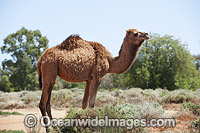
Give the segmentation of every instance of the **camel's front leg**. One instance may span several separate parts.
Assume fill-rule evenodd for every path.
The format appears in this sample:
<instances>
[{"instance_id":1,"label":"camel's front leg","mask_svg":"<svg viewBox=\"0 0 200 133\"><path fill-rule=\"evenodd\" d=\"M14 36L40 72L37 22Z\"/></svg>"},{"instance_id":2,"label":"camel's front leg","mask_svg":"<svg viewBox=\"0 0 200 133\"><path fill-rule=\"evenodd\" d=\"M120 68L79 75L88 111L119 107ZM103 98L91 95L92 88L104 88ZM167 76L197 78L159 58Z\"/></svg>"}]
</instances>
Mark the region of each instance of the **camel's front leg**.
<instances>
[{"instance_id":1,"label":"camel's front leg","mask_svg":"<svg viewBox=\"0 0 200 133\"><path fill-rule=\"evenodd\" d=\"M85 87L84 94L82 102L82 109L85 109L87 106L88 99L89 95L89 91L90 81L86 81Z\"/></svg>"},{"instance_id":2,"label":"camel's front leg","mask_svg":"<svg viewBox=\"0 0 200 133\"><path fill-rule=\"evenodd\" d=\"M100 84L100 80L95 77L95 79L94 77L90 84L89 89L89 107L92 108L93 108L95 103L97 91Z\"/></svg>"}]
</instances>

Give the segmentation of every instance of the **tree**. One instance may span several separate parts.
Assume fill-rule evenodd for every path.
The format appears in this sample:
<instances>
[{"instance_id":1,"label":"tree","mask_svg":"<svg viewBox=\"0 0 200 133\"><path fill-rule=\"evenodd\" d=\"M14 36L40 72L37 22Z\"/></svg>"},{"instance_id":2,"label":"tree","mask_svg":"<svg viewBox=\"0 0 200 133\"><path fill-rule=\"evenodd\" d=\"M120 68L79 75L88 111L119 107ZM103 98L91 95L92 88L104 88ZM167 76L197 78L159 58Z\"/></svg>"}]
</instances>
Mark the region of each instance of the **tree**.
<instances>
[{"instance_id":1,"label":"tree","mask_svg":"<svg viewBox=\"0 0 200 133\"><path fill-rule=\"evenodd\" d=\"M160 88L167 88L168 90L172 90L181 88L186 89L195 89L200 87L200 72L196 70L196 67L194 63L194 58L189 52L186 47L186 45L182 44L180 40L174 39L175 37L166 35L161 37L160 35L156 34L151 34L151 39L145 42L139 54L138 58L130 70L120 76L122 77L124 86L130 87L153 88L151 89Z\"/></svg>"},{"instance_id":2,"label":"tree","mask_svg":"<svg viewBox=\"0 0 200 133\"><path fill-rule=\"evenodd\" d=\"M13 91L11 87L11 82L10 84L9 77L7 75L3 75L2 77L1 75L0 86L1 91L8 92Z\"/></svg>"},{"instance_id":3,"label":"tree","mask_svg":"<svg viewBox=\"0 0 200 133\"><path fill-rule=\"evenodd\" d=\"M42 36L41 32L38 30L27 30L27 29L23 27L15 33L13 33L7 36L4 40L4 46L1 47L1 51L2 53L6 53L11 55L12 59L10 60L5 59L2 63L3 69L8 77L11 84L15 89L15 91L26 90L35 90L38 88L37 69L37 61L40 56L48 47L48 39L44 36Z\"/></svg>"},{"instance_id":4,"label":"tree","mask_svg":"<svg viewBox=\"0 0 200 133\"><path fill-rule=\"evenodd\" d=\"M200 54L194 56L195 60L196 68L198 70L200 70Z\"/></svg>"}]
</instances>

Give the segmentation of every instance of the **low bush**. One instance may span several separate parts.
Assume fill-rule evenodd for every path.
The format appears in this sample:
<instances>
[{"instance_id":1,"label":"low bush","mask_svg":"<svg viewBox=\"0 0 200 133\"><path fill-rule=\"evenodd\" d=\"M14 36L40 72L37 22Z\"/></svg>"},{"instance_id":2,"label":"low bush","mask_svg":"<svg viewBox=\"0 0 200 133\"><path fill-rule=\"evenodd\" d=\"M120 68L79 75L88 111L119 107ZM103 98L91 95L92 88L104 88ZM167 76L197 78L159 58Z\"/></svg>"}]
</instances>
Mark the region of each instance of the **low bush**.
<instances>
[{"instance_id":1,"label":"low bush","mask_svg":"<svg viewBox=\"0 0 200 133\"><path fill-rule=\"evenodd\" d=\"M146 99L141 93L142 90L138 88L133 88L126 90L122 90L122 93L119 94L119 99L120 101L118 102L123 103L127 103L138 104L142 103Z\"/></svg>"},{"instance_id":2,"label":"low bush","mask_svg":"<svg viewBox=\"0 0 200 133\"><path fill-rule=\"evenodd\" d=\"M115 111L116 112L119 114L124 118L140 118L141 114L141 109L139 105L129 104L131 103L125 103L127 104L122 104L114 106L113 108Z\"/></svg>"},{"instance_id":3,"label":"low bush","mask_svg":"<svg viewBox=\"0 0 200 133\"><path fill-rule=\"evenodd\" d=\"M115 103L116 99L108 90L106 90L102 92L98 92L96 98L95 106L102 107L106 106L107 105L111 105Z\"/></svg>"},{"instance_id":4,"label":"low bush","mask_svg":"<svg viewBox=\"0 0 200 133\"><path fill-rule=\"evenodd\" d=\"M145 118L149 120L151 118L160 118L164 112L162 108L158 103L154 102L155 103L150 103L146 102L144 105L132 104L128 103L124 104L118 104L114 106L111 106L97 107L93 109L78 110L71 107L70 108L69 112L67 112L67 114L66 118L74 118L83 119L81 118L88 119L86 118L96 119L96 116L98 116L98 119L104 119L105 121L105 117L108 116L108 118L111 118L119 120L119 118L130 119L130 118L134 119L139 118ZM133 127L133 123L132 125L128 124L130 125L125 125L128 127L115 127L117 126L111 127L105 127L107 126L99 127L92 127L88 125L85 125L81 127L77 126L71 127L61 127L61 131L64 132L120 132L144 132L148 131L144 128L140 127Z\"/></svg>"},{"instance_id":5,"label":"low bush","mask_svg":"<svg viewBox=\"0 0 200 133\"><path fill-rule=\"evenodd\" d=\"M22 131L16 130L0 130L0 133L24 133L24 131L20 130Z\"/></svg>"},{"instance_id":6,"label":"low bush","mask_svg":"<svg viewBox=\"0 0 200 133\"><path fill-rule=\"evenodd\" d=\"M191 132L200 132L200 118L198 118L198 119L192 122L191 125Z\"/></svg>"},{"instance_id":7,"label":"low bush","mask_svg":"<svg viewBox=\"0 0 200 133\"><path fill-rule=\"evenodd\" d=\"M0 111L0 115L23 115L21 113L17 112L6 112Z\"/></svg>"},{"instance_id":8,"label":"low bush","mask_svg":"<svg viewBox=\"0 0 200 133\"><path fill-rule=\"evenodd\" d=\"M146 101L150 103L155 102L162 104L180 103L187 102L196 103L200 102L200 89L199 89L195 91L179 89L181 90L168 91L163 89L155 89L157 90L147 89L143 90L139 88L132 88L126 90L116 89L109 91L104 89L100 89L97 93L96 99L95 106L102 107L107 105L124 104L124 103L137 104L139 105L144 103L144 101ZM20 92L4 93L0 92L0 109L25 108L38 108L39 102L41 97L42 91L22 91ZM53 90L51 98L51 104L53 108L65 108L70 106L77 107L81 107L84 91L85 90L76 88L72 88L72 89Z\"/></svg>"},{"instance_id":9,"label":"low bush","mask_svg":"<svg viewBox=\"0 0 200 133\"><path fill-rule=\"evenodd\" d=\"M194 113L192 114L199 116L200 114L200 105L189 102L184 102L181 106L181 108L186 109L188 109Z\"/></svg>"},{"instance_id":10,"label":"low bush","mask_svg":"<svg viewBox=\"0 0 200 133\"><path fill-rule=\"evenodd\" d=\"M200 97L195 94L196 93L190 90L186 90L180 89L181 90L177 90L171 91L167 94L163 96L160 100L161 103L177 103L190 102L194 102L192 103L198 102L200 101Z\"/></svg>"},{"instance_id":11,"label":"low bush","mask_svg":"<svg viewBox=\"0 0 200 133\"><path fill-rule=\"evenodd\" d=\"M141 116L139 117L144 118L148 120L155 118L161 118L163 116L164 112L163 108L161 107L159 103L155 102L150 103L148 102L144 102L143 106L142 104L141 107Z\"/></svg>"},{"instance_id":12,"label":"low bush","mask_svg":"<svg viewBox=\"0 0 200 133\"><path fill-rule=\"evenodd\" d=\"M157 90L149 89L144 89L146 90L141 90L141 94L145 96L146 98L147 96L150 100L154 100L155 101L156 100L163 95L163 93L169 92L167 90L161 89L155 89Z\"/></svg>"},{"instance_id":13,"label":"low bush","mask_svg":"<svg viewBox=\"0 0 200 133\"><path fill-rule=\"evenodd\" d=\"M122 118L124 117L120 114L120 111L113 108L114 107L104 106L106 107L101 107L97 108L90 110L92 109L78 110L73 109L75 108L70 108L70 110L67 115L66 118L76 118L80 119L83 118L85 119L90 118L95 119L97 115L98 117L98 119L105 119L106 116L108 116L108 118L113 118L117 119ZM86 133L95 132L116 132L120 133L127 132L137 132L135 133L144 132L145 130L145 129L141 127L136 128L132 127L129 131L126 127L113 126L115 127L105 127L107 126L99 127L92 127L88 125L84 125L86 126L78 127L80 126L70 127L61 127L61 131L64 132L88 132Z\"/></svg>"},{"instance_id":14,"label":"low bush","mask_svg":"<svg viewBox=\"0 0 200 133\"><path fill-rule=\"evenodd\" d=\"M197 117L192 113L188 110L180 110L180 111L176 113L175 119L179 120L183 122L190 122L196 120Z\"/></svg>"},{"instance_id":15,"label":"low bush","mask_svg":"<svg viewBox=\"0 0 200 133\"><path fill-rule=\"evenodd\" d=\"M72 91L71 93L71 90L65 89L64 89L57 91L53 91L52 94L51 99L51 103L52 107L68 107L72 100L73 102L74 98Z\"/></svg>"}]
</instances>

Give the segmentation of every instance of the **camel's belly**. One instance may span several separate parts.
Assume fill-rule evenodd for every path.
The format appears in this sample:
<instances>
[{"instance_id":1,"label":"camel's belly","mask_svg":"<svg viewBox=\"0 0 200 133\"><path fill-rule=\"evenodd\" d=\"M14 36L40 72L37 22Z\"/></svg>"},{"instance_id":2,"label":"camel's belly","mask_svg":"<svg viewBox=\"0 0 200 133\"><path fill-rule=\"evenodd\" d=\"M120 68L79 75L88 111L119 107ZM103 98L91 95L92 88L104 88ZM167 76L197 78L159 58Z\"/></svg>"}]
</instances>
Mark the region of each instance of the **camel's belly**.
<instances>
[{"instance_id":1,"label":"camel's belly","mask_svg":"<svg viewBox=\"0 0 200 133\"><path fill-rule=\"evenodd\" d=\"M59 76L63 79L70 82L82 82L88 80L90 80L91 76L92 68L94 66L95 60L95 54L92 52L88 50L75 50L70 52L62 54L61 55L59 58L60 58L58 62L59 62L59 66L58 75Z\"/></svg>"},{"instance_id":2,"label":"camel's belly","mask_svg":"<svg viewBox=\"0 0 200 133\"><path fill-rule=\"evenodd\" d=\"M59 69L59 73L58 76L66 81L71 82L85 82L83 81L91 80L91 74L91 70L89 70L90 72L83 72L85 73L81 72L82 73L73 72L65 71L61 70L61 72Z\"/></svg>"}]
</instances>

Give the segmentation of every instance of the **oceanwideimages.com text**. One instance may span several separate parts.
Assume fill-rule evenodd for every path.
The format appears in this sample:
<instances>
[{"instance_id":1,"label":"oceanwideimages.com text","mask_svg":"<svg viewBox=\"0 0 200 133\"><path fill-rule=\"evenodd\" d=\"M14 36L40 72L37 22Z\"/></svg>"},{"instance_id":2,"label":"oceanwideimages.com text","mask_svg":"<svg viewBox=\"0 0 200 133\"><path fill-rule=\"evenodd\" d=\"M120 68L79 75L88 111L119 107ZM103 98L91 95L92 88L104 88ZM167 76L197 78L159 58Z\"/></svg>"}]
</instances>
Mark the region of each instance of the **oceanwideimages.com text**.
<instances>
[{"instance_id":1,"label":"oceanwideimages.com text","mask_svg":"<svg viewBox=\"0 0 200 133\"><path fill-rule=\"evenodd\" d=\"M40 120L40 124L44 127L52 126L53 127L57 127L55 126L62 127L85 127L125 127L128 129L132 129L135 127L174 127L176 126L176 122L175 119L171 118L161 118L146 120L148 119L121 119L116 119L110 118L107 116L103 117L105 118L100 118L97 116L93 117L89 116L87 118L73 119L67 119L69 118L64 119L60 119L52 118L54 119L50 120L49 116L42 116ZM35 124L36 126L37 121L36 116L33 120L34 115L33 117L32 113L30 118L26 116L25 121L24 121L26 126L29 127L33 127L34 125ZM44 119L48 120L46 121L48 122L44 123ZM35 123L34 122L35 120Z\"/></svg>"}]
</instances>

